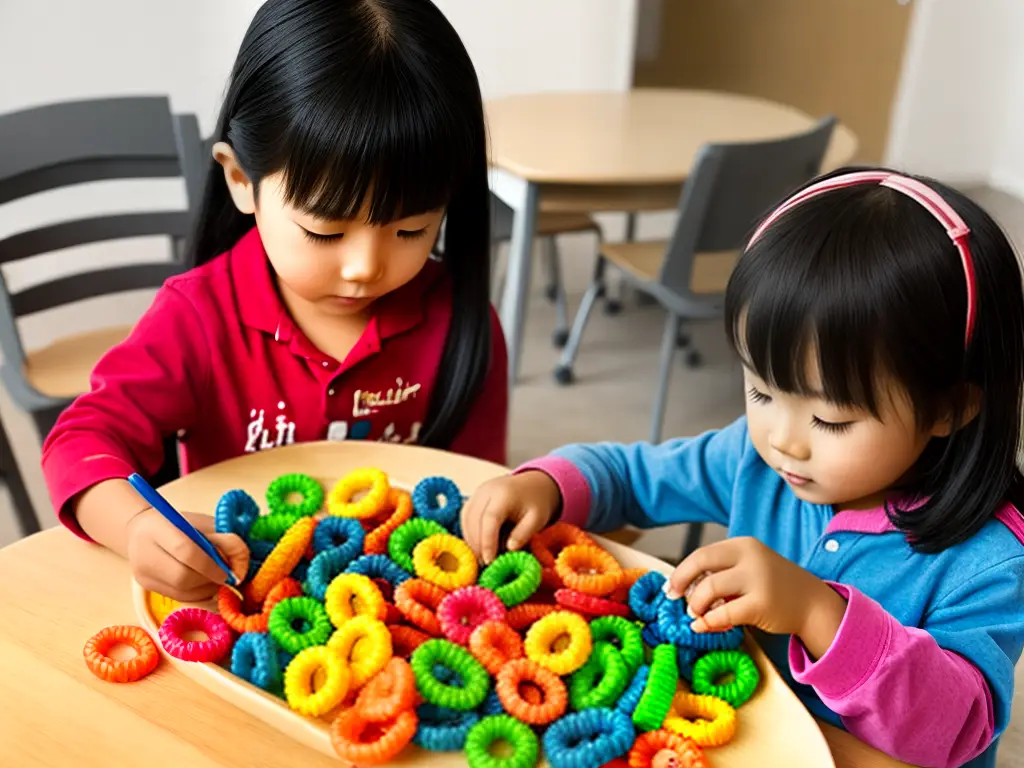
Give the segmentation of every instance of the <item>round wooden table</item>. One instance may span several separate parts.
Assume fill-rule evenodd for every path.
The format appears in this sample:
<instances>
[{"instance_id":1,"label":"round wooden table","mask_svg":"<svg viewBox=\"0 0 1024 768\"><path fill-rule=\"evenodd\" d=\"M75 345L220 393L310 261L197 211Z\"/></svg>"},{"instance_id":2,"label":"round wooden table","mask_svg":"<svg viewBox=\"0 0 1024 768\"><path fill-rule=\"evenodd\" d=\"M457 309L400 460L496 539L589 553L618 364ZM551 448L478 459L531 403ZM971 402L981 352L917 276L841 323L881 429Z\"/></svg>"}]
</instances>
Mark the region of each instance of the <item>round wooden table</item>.
<instances>
[{"instance_id":1,"label":"round wooden table","mask_svg":"<svg viewBox=\"0 0 1024 768\"><path fill-rule=\"evenodd\" d=\"M491 190L516 212L500 314L509 350L510 387L515 381L519 365L537 212L644 211L674 209L700 146L710 142L764 141L810 131L818 119L789 106L753 97L709 91L665 89L637 89L625 92L526 94L494 99L485 104L491 147ZM837 124L821 170L830 170L848 163L857 151L857 139L847 127Z\"/></svg>"},{"instance_id":2,"label":"round wooden table","mask_svg":"<svg viewBox=\"0 0 1024 768\"><path fill-rule=\"evenodd\" d=\"M35 535L0 550L0 751L4 765L85 768L115 766L215 768L298 765L314 768L340 765L337 759L307 745L211 692L191 674L164 658L155 673L136 684L121 685L101 682L86 669L81 652L86 639L108 624L140 624L131 596L136 588L124 561L108 551L80 540L61 528ZM193 473L162 488L166 498L181 509L208 513L225 490L242 487L260 500L270 480L284 472L303 471L328 484L356 467L375 466L385 470L395 483L410 485L427 475L450 476L466 494L482 482L507 470L497 465L423 448L373 443L306 443L250 455ZM768 670L757 696L740 712L747 739L785 744L792 754L787 760L758 759L759 766L822 765L793 756L826 748L813 722L773 670ZM898 764L836 729L821 727L837 767L892 766ZM609 550L621 561L648 562L651 558L608 541ZM430 756L430 764L461 765L463 757L457 754ZM413 749L401 764L427 765ZM720 766L736 765L721 752ZM760 665L770 666L755 648ZM668 572L663 563L652 566Z\"/></svg>"}]
</instances>

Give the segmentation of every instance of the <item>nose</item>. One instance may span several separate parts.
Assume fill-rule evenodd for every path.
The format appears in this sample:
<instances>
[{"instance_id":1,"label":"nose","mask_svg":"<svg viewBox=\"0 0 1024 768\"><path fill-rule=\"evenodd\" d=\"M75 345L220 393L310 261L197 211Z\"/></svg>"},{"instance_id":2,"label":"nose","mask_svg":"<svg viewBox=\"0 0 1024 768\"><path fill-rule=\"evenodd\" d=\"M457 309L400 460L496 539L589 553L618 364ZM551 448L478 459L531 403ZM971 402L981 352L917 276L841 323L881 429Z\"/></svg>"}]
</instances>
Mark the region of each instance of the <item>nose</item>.
<instances>
[{"instance_id":1,"label":"nose","mask_svg":"<svg viewBox=\"0 0 1024 768\"><path fill-rule=\"evenodd\" d=\"M789 417L783 417L774 424L769 435L769 443L773 449L784 455L800 461L807 461L810 457L810 452L808 444L801 429L795 424L793 419Z\"/></svg>"},{"instance_id":2,"label":"nose","mask_svg":"<svg viewBox=\"0 0 1024 768\"><path fill-rule=\"evenodd\" d=\"M346 238L345 246L342 250L340 275L345 282L358 283L372 283L378 280L382 275L384 263L382 248L378 238L368 232L366 237L357 238Z\"/></svg>"}]
</instances>

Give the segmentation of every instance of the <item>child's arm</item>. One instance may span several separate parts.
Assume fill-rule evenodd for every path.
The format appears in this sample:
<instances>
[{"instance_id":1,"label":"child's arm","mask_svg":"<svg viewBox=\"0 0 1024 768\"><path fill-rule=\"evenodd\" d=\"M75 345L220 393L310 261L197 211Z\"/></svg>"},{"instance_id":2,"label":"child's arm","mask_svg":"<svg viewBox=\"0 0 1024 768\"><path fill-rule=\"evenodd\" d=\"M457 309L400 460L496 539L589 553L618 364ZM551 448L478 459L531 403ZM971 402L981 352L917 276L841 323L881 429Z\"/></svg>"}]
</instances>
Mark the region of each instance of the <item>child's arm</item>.
<instances>
[{"instance_id":1,"label":"child's arm","mask_svg":"<svg viewBox=\"0 0 1024 768\"><path fill-rule=\"evenodd\" d=\"M499 319L492 307L490 314L491 338L491 350L490 365L480 392L470 407L470 411L463 427L450 446L452 452L477 458L503 465L507 463L508 389L507 350Z\"/></svg>"},{"instance_id":2,"label":"child's arm","mask_svg":"<svg viewBox=\"0 0 1024 768\"><path fill-rule=\"evenodd\" d=\"M1024 556L981 571L947 595L939 596L923 628L905 627L868 596L846 585L830 585L849 602L839 630L825 655L815 661L798 639L790 644L790 665L796 681L813 686L825 705L841 716L845 727L859 738L897 758L916 765L958 766L984 752L1008 724L1014 683L1014 660L1019 657L1024 636Z\"/></svg>"},{"instance_id":3,"label":"child's arm","mask_svg":"<svg viewBox=\"0 0 1024 768\"><path fill-rule=\"evenodd\" d=\"M149 477L159 469L163 460L163 439L195 424L205 392L210 366L210 349L205 332L192 305L173 288L161 289L126 341L110 350L98 363L90 377L90 391L80 396L63 412L43 444L42 469L60 521L77 534L100 542L124 555L122 538L128 521L147 506L123 480L134 471Z\"/></svg>"},{"instance_id":4,"label":"child's arm","mask_svg":"<svg viewBox=\"0 0 1024 768\"><path fill-rule=\"evenodd\" d=\"M516 471L541 470L550 475L558 485L562 496L561 520L598 532L612 530L626 524L647 528L686 522L715 522L727 526L735 479L741 459L749 444L745 419L740 419L723 430L707 432L697 437L673 439L658 445L643 442L631 444L604 443L571 445L558 449L548 456L526 464Z\"/></svg>"}]
</instances>

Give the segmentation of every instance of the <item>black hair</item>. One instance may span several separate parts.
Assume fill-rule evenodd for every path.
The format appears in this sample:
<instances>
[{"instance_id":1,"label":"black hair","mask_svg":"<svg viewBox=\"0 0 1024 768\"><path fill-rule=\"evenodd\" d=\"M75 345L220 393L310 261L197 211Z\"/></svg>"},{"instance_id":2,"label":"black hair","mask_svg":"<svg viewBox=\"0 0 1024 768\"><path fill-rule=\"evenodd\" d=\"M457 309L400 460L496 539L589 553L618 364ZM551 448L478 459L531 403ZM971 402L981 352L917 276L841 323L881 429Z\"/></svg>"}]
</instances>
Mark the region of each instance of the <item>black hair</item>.
<instances>
[{"instance_id":1,"label":"black hair","mask_svg":"<svg viewBox=\"0 0 1024 768\"><path fill-rule=\"evenodd\" d=\"M1024 291L1020 264L1006 235L982 208L961 193L932 179L915 177L939 193L967 223L977 285L976 321L971 341L965 349L967 290L961 259L942 225L922 205L901 193L870 182L820 193L784 214L740 257L725 294L725 322L731 346L760 378L783 392L809 394L807 355L815 353L825 398L836 404L863 408L878 416L879 381L887 374L901 384L912 404L918 426L929 427L951 414L953 431L949 437L933 438L901 486L909 509L887 503L889 517L919 551L935 553L964 541L980 529L1006 500L1024 510L1024 483L1016 462L1020 445L1024 371Z\"/></svg>"},{"instance_id":2,"label":"black hair","mask_svg":"<svg viewBox=\"0 0 1024 768\"><path fill-rule=\"evenodd\" d=\"M490 362L490 208L483 104L477 76L463 43L444 15L428 0L268 0L257 11L240 46L213 139L228 143L257 192L262 178L282 171L285 199L319 218L353 219L366 204L369 224L381 224L433 210L446 209L444 265L452 285L452 319L420 443L446 448L464 423L468 407L481 387ZM199 266L231 248L255 223L254 216L242 214L233 203L222 173L212 159L189 250L190 266Z\"/></svg>"}]
</instances>

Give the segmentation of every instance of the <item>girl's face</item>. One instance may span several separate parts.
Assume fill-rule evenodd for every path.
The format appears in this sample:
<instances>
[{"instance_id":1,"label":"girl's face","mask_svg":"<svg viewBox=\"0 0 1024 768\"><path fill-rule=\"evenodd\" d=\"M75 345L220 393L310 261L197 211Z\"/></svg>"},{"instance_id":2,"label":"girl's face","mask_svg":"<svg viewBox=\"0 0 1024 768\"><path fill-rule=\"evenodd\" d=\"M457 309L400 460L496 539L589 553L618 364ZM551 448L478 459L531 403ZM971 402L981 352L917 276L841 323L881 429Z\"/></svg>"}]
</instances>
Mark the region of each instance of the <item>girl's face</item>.
<instances>
[{"instance_id":1,"label":"girl's face","mask_svg":"<svg viewBox=\"0 0 1024 768\"><path fill-rule=\"evenodd\" d=\"M916 426L912 407L901 388L890 384L881 390L879 401L879 419L866 410L836 406L820 396L796 395L775 390L750 370L745 368L744 379L747 395L746 413L752 442L762 459L780 474L797 497L814 504L835 505L840 509L869 509L879 506L887 497L887 491L899 482L915 464L931 438L944 433L941 424L930 430ZM816 363L808 379L815 389L821 389Z\"/></svg>"},{"instance_id":2,"label":"girl's face","mask_svg":"<svg viewBox=\"0 0 1024 768\"><path fill-rule=\"evenodd\" d=\"M328 316L345 316L361 313L375 300L407 284L420 272L429 257L443 217L443 211L435 211L392 222L381 227L366 224L363 211L356 220L338 221L320 220L286 203L283 198L282 175L276 174L261 181L255 215L261 238L282 290L290 304L297 299Z\"/></svg>"}]
</instances>

